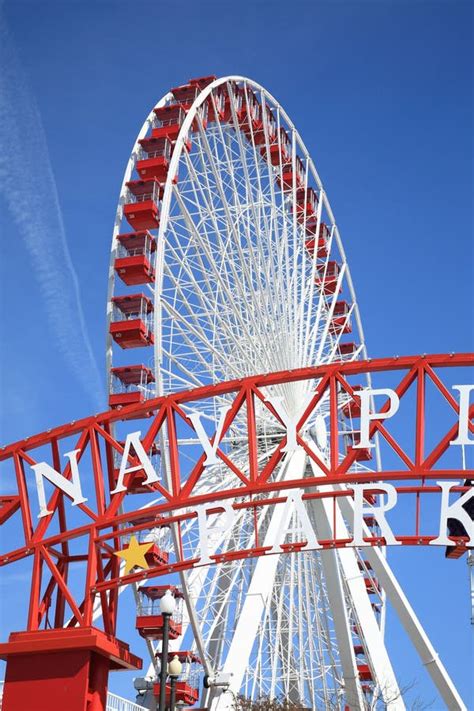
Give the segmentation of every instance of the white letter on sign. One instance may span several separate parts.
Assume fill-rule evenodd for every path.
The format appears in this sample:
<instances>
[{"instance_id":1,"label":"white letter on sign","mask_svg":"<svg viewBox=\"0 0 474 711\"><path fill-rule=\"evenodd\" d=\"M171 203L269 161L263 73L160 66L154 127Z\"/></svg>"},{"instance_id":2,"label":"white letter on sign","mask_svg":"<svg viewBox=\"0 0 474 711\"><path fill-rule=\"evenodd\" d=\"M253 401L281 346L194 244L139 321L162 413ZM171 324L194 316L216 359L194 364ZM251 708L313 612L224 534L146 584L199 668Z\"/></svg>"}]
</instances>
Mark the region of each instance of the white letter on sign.
<instances>
[{"instance_id":1,"label":"white letter on sign","mask_svg":"<svg viewBox=\"0 0 474 711\"><path fill-rule=\"evenodd\" d=\"M231 408L231 404L227 406L224 406L219 409L220 417L213 444L211 444L202 424L201 419L202 413L197 412L193 412L188 415L191 420L195 429L200 442L207 456L203 464L205 466L209 466L217 464L221 461L216 454L221 437L225 418L228 412Z\"/></svg>"},{"instance_id":2,"label":"white letter on sign","mask_svg":"<svg viewBox=\"0 0 474 711\"><path fill-rule=\"evenodd\" d=\"M287 432L287 442L285 446L282 450L284 452L294 452L298 447L296 437L297 434L296 429L298 422L301 418L315 393L306 395L303 401L301 407L297 413L289 416L283 404L283 396L276 396L265 398L271 404L283 422Z\"/></svg>"},{"instance_id":3,"label":"white letter on sign","mask_svg":"<svg viewBox=\"0 0 474 711\"><path fill-rule=\"evenodd\" d=\"M223 534L231 528L235 519L235 512L231 504L226 501L210 504L197 505L196 510L198 518L200 549L201 555L199 564L207 564L212 563L209 552L209 544L210 534L221 533ZM224 514L217 514L219 518L210 531L209 529L207 515L208 511L217 508L224 508Z\"/></svg>"},{"instance_id":4,"label":"white letter on sign","mask_svg":"<svg viewBox=\"0 0 474 711\"><path fill-rule=\"evenodd\" d=\"M38 518L46 516L54 512L47 510L43 477L47 479L72 499L72 505L77 505L86 501L82 494L77 460L77 456L80 451L79 449L64 454L70 460L71 474L71 480L67 479L45 462L32 465L35 475L40 507L40 512Z\"/></svg>"},{"instance_id":5,"label":"white letter on sign","mask_svg":"<svg viewBox=\"0 0 474 711\"><path fill-rule=\"evenodd\" d=\"M435 545L452 546L453 542L448 537L446 533L447 523L448 518L453 518L460 522L464 527L469 538L468 545L473 543L474 535L474 522L466 510L462 507L474 497L474 486L466 492L453 503L449 506L449 495L452 487L459 485L459 482L447 481L437 481L438 486L442 489L442 497L440 519L439 537L429 542L430 545Z\"/></svg>"},{"instance_id":6,"label":"white letter on sign","mask_svg":"<svg viewBox=\"0 0 474 711\"><path fill-rule=\"evenodd\" d=\"M116 488L109 493L114 494L122 491L126 491L127 487L124 486L124 478L126 474L136 471L144 470L147 476L143 483L147 484L155 482L159 482L159 478L156 473L149 458L144 449L140 439L141 431L128 434L126 438ZM140 464L127 468L128 459L130 452L132 444Z\"/></svg>"},{"instance_id":7,"label":"white letter on sign","mask_svg":"<svg viewBox=\"0 0 474 711\"><path fill-rule=\"evenodd\" d=\"M353 445L353 449L362 448L370 448L376 446L370 443L369 434L369 428L372 421L387 419L391 417L398 411L399 405L399 398L396 392L391 389L364 389L356 393L361 399L360 443ZM386 412L380 413L370 413L371 398L378 395L384 395L388 397L390 401L390 407Z\"/></svg>"},{"instance_id":8,"label":"white letter on sign","mask_svg":"<svg viewBox=\"0 0 474 711\"><path fill-rule=\"evenodd\" d=\"M319 549L321 546L317 539L312 525L302 499L303 492L298 489L293 490L289 490L283 514L281 518L276 537L275 542L271 550L272 553L278 553L284 550L279 542L284 542L285 535L289 532L294 533L302 533L306 539L306 544L299 550L308 549ZM296 513L300 522L300 526L292 526L288 527L291 521L291 514L292 510Z\"/></svg>"},{"instance_id":9,"label":"white letter on sign","mask_svg":"<svg viewBox=\"0 0 474 711\"><path fill-rule=\"evenodd\" d=\"M364 505L364 493L369 490L374 488L374 484L351 484L351 487L354 491L354 511L353 534L353 545L358 546L366 546L371 544L363 540L363 515L369 515L375 518L387 545L401 545L401 542L396 540L390 527L385 517L385 512L393 508L397 502L397 492L394 486L388 483L376 482L376 488L384 491L387 495L387 501L377 506L369 505Z\"/></svg>"},{"instance_id":10,"label":"white letter on sign","mask_svg":"<svg viewBox=\"0 0 474 711\"><path fill-rule=\"evenodd\" d=\"M460 403L458 435L456 439L450 442L450 444L461 445L474 445L474 440L468 438L469 408L469 400L470 392L474 389L474 385L453 385L452 389L458 390L460 394Z\"/></svg>"}]
</instances>

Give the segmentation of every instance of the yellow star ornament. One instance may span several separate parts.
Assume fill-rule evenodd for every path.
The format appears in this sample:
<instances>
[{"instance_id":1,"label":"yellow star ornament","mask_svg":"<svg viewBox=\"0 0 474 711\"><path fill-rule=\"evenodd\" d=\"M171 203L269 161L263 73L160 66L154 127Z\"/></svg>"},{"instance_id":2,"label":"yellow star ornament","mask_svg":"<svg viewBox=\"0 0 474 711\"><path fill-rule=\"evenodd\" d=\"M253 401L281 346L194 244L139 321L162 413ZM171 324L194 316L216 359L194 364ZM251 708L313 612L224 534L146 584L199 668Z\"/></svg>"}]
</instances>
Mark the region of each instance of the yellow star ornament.
<instances>
[{"instance_id":1,"label":"yellow star ornament","mask_svg":"<svg viewBox=\"0 0 474 711\"><path fill-rule=\"evenodd\" d=\"M132 535L128 546L120 551L116 551L114 554L125 561L125 568L124 575L126 575L135 567L139 567L147 570L149 566L146 560L145 555L148 551L153 546L153 542L140 544L134 535Z\"/></svg>"}]
</instances>

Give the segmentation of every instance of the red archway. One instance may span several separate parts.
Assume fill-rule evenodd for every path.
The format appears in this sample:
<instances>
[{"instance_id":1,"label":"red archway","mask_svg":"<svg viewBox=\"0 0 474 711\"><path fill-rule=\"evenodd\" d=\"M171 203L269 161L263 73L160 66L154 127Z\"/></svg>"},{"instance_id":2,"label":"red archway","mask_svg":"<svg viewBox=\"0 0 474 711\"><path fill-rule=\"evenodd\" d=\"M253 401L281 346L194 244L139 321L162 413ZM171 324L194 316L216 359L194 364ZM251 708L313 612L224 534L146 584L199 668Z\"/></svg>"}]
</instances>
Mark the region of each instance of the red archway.
<instances>
[{"instance_id":1,"label":"red archway","mask_svg":"<svg viewBox=\"0 0 474 711\"><path fill-rule=\"evenodd\" d=\"M9 642L0 646L0 652L8 660L5 699L5 710L17 708L14 680L34 663L38 677L30 683L35 695L41 687L37 661L47 653L57 655L60 677L75 678L75 693L89 693L93 710L103 708L109 669L138 666L139 662L115 636L119 586L200 565L200 559L180 555L153 563L148 569L120 576L118 553L126 537L149 528L181 524L196 516L196 506L205 506L207 516L226 505L255 512L261 507L285 505L288 490L301 490L301 500L328 498L336 510L336 499L353 500L355 484L367 484L363 497L368 502L390 482L399 496L413 499L413 516L394 537L403 545L426 545L438 537L440 531L427 532L423 521L424 501L442 491L438 479L458 484L451 489L459 494L468 491L466 469L446 466L442 459L460 432L460 406L454 390L446 381L447 369L458 368L465 381L466 367L474 365L473 354L404 357L347 363L262 375L182 392L117 409L62 426L4 447L0 452L0 460L9 468L9 488L15 480L17 492L0 497L0 523L8 527L7 548L0 553L0 567L29 557L33 562L27 632L13 634ZM181 464L180 433L183 426L199 434L183 406L194 405L227 395L229 404L219 435L222 440L243 407L247 408L248 466L245 471L238 468L222 447L215 455L235 473L235 486L208 494L198 493L197 484L206 474L204 450L184 472ZM391 403L387 400L371 415L369 437L379 434L400 465L380 471L350 471L359 454L356 447L349 447L341 457L338 431L342 400L360 418L360 398L352 377L384 372L401 403L411 398L415 413L412 427L400 434L385 417ZM281 482L271 477L285 455L288 439L282 419L264 393L265 388L299 380L314 381L314 393L296 424L296 443L318 467L319 475ZM137 450L128 452L125 468L136 469L125 474L121 491L115 457L124 453L124 443L113 434L115 425L125 422L129 430L137 429L140 418L142 451L150 453L165 428L171 479L144 484L146 476ZM39 507L38 492L27 483L34 480L32 467L43 461L68 483L74 479L73 458L61 469L63 449L76 452L77 475L83 467L89 474L87 497L70 507L71 490L55 486L45 510ZM266 409L282 425L282 434L271 457L261 466L257 459L257 405ZM329 456L323 459L303 436L305 424L324 399L328 404ZM446 406L442 428L434 440L426 435L430 416L425 404L427 386L435 390ZM257 525L253 547L210 557L213 564L249 556L263 556L275 553L260 544ZM145 510L136 506L123 511L124 501L141 501L129 495L135 491L154 492L158 500ZM317 542L321 548L354 546L354 539L338 535L335 523L332 537ZM69 583L70 566L82 568L82 590ZM93 627L93 611L95 598L100 600L103 631ZM457 556L466 551L467 535L450 537ZM366 544L377 547L389 542L383 536L365 536ZM474 434L474 405L469 405L466 431ZM278 553L293 553L305 544L288 546L283 541Z\"/></svg>"}]
</instances>

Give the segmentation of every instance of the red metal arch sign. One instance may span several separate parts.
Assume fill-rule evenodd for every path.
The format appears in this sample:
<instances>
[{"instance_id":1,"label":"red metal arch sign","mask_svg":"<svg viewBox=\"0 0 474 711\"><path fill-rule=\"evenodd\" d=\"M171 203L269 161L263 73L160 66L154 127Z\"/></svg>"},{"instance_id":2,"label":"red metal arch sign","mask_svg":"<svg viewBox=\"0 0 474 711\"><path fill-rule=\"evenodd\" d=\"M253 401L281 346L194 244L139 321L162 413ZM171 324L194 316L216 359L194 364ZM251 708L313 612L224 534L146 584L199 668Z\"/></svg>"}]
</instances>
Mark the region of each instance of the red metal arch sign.
<instances>
[{"instance_id":1,"label":"red metal arch sign","mask_svg":"<svg viewBox=\"0 0 474 711\"><path fill-rule=\"evenodd\" d=\"M197 566L243 558L330 547L429 544L450 547L459 556L474 542L472 470L467 469L466 450L474 444L472 354L451 354L345 363L258 376L169 395L65 425L5 447L0 452L5 485L17 491L0 497L0 523L5 525L8 550L0 551L0 567L31 556L32 580L28 630L39 629L56 593L54 627L64 625L66 603L72 612L69 626L91 626L96 596L101 600L105 631L114 635L119 585ZM129 544L130 536L171 529L176 537L175 554L148 556L146 567L123 574L118 554ZM283 522L274 545L266 547L259 528L260 514L272 506L297 515L301 534L298 542L288 542ZM237 523L253 527L253 546L222 552L208 547L208 537ZM307 514L308 505L331 507L333 527L327 532L316 531ZM306 394L293 412L287 412L279 394L287 383L301 381ZM68 583L71 566L81 566L83 573L81 587ZM361 386L353 381L363 377L381 378L383 387ZM374 454L377 437L387 462L381 469ZM458 524L455 535L447 535L448 518ZM395 516L399 503L410 515ZM232 453L238 447L240 454L238 464ZM304 458L304 469L296 463Z\"/></svg>"}]
</instances>

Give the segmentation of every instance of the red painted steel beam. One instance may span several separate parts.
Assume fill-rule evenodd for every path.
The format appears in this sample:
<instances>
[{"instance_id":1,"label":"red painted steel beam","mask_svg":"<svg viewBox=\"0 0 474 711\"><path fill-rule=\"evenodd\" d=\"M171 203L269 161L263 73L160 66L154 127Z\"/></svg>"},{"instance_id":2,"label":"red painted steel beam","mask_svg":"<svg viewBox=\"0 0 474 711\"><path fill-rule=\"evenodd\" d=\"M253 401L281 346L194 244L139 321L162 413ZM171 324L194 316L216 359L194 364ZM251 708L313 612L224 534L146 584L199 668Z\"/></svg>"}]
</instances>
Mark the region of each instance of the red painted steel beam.
<instances>
[{"instance_id":1,"label":"red painted steel beam","mask_svg":"<svg viewBox=\"0 0 474 711\"><path fill-rule=\"evenodd\" d=\"M4 496L0 496L0 525L6 522L16 511L20 509L21 503L20 496L10 496L6 495Z\"/></svg>"},{"instance_id":2,"label":"red painted steel beam","mask_svg":"<svg viewBox=\"0 0 474 711\"><path fill-rule=\"evenodd\" d=\"M268 374L263 374L174 393L167 396L151 399L145 402L107 411L98 415L81 419L5 446L0 449L0 461L7 459L20 449L25 452L40 446L54 438L61 439L81 432L96 423L105 424L126 420L159 409L164 402L185 403L231 393L237 391L246 386L256 388L303 380L311 380L321 378L328 374L339 373L346 377L353 375L389 371L405 370L421 364L433 367L457 367L474 365L474 354L470 353L454 354L417 355L338 363L328 365L291 370Z\"/></svg>"}]
</instances>

